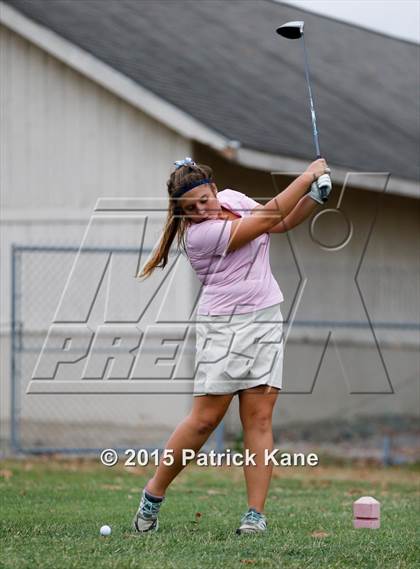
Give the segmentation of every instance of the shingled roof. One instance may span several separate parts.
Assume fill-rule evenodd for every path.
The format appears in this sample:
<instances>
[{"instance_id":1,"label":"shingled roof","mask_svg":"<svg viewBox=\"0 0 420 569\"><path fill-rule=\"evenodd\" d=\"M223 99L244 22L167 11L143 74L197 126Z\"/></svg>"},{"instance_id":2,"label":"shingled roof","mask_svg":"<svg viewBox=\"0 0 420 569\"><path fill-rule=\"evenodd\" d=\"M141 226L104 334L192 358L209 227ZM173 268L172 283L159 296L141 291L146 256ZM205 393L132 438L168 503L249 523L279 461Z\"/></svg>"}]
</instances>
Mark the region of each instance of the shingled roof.
<instances>
[{"instance_id":1,"label":"shingled roof","mask_svg":"<svg viewBox=\"0 0 420 569\"><path fill-rule=\"evenodd\" d=\"M239 140L244 149L309 161L314 156L301 43L284 40L275 33L275 28L286 21L304 19L322 153L331 165L358 171L390 171L394 177L411 181L419 180L419 46L271 0L204 0L196 1L174 0L62 0L55 2L40 0L4 0L11 6L27 17L63 37L227 139Z\"/></svg>"}]
</instances>

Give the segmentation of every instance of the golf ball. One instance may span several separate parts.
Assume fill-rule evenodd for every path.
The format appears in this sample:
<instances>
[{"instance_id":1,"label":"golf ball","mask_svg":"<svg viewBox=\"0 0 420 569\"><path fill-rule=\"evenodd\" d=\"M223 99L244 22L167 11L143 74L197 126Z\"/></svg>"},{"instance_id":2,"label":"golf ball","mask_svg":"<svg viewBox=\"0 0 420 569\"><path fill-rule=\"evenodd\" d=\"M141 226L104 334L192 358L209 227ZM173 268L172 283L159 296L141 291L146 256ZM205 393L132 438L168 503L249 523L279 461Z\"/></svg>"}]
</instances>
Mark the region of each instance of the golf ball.
<instances>
[{"instance_id":1,"label":"golf ball","mask_svg":"<svg viewBox=\"0 0 420 569\"><path fill-rule=\"evenodd\" d=\"M111 527L107 525L103 525L100 529L100 535L105 536L109 536L111 533Z\"/></svg>"}]
</instances>

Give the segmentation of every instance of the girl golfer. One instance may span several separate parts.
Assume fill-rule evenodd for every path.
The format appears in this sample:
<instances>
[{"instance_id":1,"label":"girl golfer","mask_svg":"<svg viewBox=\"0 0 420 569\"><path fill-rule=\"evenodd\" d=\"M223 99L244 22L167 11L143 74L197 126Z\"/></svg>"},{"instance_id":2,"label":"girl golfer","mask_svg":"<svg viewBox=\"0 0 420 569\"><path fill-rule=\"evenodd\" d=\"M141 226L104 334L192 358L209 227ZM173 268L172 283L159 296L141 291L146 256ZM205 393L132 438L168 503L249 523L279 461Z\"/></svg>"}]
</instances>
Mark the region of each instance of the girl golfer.
<instances>
[{"instance_id":1,"label":"girl golfer","mask_svg":"<svg viewBox=\"0 0 420 569\"><path fill-rule=\"evenodd\" d=\"M169 485L183 468L182 451L188 449L198 452L225 414L235 394L239 397L240 416L244 435L244 447L256 455L253 463L243 465L248 499L248 510L242 517L237 533L265 532L268 523L263 512L273 467L264 463L264 453L273 451L272 414L278 393L282 387L283 350L281 302L283 295L271 271L269 261L269 234L284 232L296 226L308 217L321 200L316 182L317 178L329 170L324 159L316 160L284 190L263 206L240 192L230 189L218 192L210 166L195 163L188 157L178 162L167 183L169 198L168 215L160 245L139 276L148 277L157 266L165 267L171 245L176 235L203 286L197 313L196 334L196 367L192 410L173 433L165 446L173 451L174 463L166 466L161 459L153 477L146 484L133 524L136 531L142 533L158 530L158 513Z\"/></svg>"}]
</instances>

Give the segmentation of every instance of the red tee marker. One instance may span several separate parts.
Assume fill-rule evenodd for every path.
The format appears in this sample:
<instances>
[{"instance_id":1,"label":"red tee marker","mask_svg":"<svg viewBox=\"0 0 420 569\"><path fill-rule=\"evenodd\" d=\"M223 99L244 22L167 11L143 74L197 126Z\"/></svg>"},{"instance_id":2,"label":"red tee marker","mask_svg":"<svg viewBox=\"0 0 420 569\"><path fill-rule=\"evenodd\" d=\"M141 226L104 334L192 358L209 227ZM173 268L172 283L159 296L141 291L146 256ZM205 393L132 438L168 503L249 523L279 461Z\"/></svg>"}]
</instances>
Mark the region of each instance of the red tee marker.
<instances>
[{"instance_id":1,"label":"red tee marker","mask_svg":"<svg viewBox=\"0 0 420 569\"><path fill-rule=\"evenodd\" d=\"M380 502L373 497L365 496L360 498L353 503L353 517L354 515L353 524L354 528L365 528L378 529L380 526Z\"/></svg>"}]
</instances>

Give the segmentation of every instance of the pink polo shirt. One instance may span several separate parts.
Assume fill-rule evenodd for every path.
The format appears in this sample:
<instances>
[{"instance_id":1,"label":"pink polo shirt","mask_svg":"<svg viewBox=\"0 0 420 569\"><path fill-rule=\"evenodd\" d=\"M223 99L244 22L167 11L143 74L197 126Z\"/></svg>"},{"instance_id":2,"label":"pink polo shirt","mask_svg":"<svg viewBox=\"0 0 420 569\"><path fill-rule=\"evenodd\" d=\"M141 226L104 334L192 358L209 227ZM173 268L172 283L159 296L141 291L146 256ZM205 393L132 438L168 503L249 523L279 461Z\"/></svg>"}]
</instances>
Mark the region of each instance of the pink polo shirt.
<instances>
[{"instance_id":1,"label":"pink polo shirt","mask_svg":"<svg viewBox=\"0 0 420 569\"><path fill-rule=\"evenodd\" d=\"M276 280L272 274L269 259L270 234L266 233L234 251L226 252L231 230L232 220L207 220L200 223L193 223L188 226L186 234L186 250L191 264L203 286L196 314L208 315L241 314L268 307L283 301L283 295ZM243 217L251 216L251 210L258 206L258 202L235 190L226 189L217 193L220 204Z\"/></svg>"}]
</instances>

